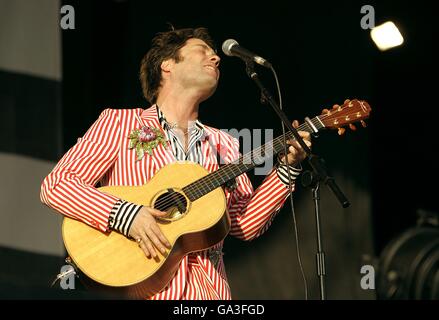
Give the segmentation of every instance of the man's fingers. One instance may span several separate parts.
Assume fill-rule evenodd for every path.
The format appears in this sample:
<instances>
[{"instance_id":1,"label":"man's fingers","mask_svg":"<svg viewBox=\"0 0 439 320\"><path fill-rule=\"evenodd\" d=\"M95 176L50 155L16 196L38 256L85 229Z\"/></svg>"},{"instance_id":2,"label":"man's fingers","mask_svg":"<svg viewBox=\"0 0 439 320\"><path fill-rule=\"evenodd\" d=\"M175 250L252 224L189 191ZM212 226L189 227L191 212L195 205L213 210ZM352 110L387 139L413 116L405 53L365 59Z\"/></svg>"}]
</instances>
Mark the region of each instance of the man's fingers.
<instances>
[{"instance_id":1,"label":"man's fingers","mask_svg":"<svg viewBox=\"0 0 439 320\"><path fill-rule=\"evenodd\" d=\"M131 228L130 232L130 236L137 240L140 246L145 253L148 258L152 257L155 258L158 256L158 252L155 250L159 250L164 256L166 253L166 247L171 248L171 246L169 242L163 234L160 228L154 218L166 215L167 213L156 209L147 207L143 207L142 210L144 210L142 214L137 216ZM137 239L141 239L140 243Z\"/></svg>"},{"instance_id":2,"label":"man's fingers","mask_svg":"<svg viewBox=\"0 0 439 320\"><path fill-rule=\"evenodd\" d=\"M293 147L297 149L297 148L301 148L299 143L295 140L291 141L290 146L290 151L292 146Z\"/></svg>"},{"instance_id":3,"label":"man's fingers","mask_svg":"<svg viewBox=\"0 0 439 320\"><path fill-rule=\"evenodd\" d=\"M297 147L291 146L289 147L290 155L292 156L296 155L298 152L299 151L295 148Z\"/></svg>"},{"instance_id":4,"label":"man's fingers","mask_svg":"<svg viewBox=\"0 0 439 320\"><path fill-rule=\"evenodd\" d=\"M163 217L163 216L167 215L167 212L165 212L158 210L154 208L149 207L148 209L150 214L153 216L159 217Z\"/></svg>"},{"instance_id":5,"label":"man's fingers","mask_svg":"<svg viewBox=\"0 0 439 320\"><path fill-rule=\"evenodd\" d=\"M162 232L157 224L152 224L151 227L152 230L159 239L161 242L163 244L169 248L171 247L171 245Z\"/></svg>"},{"instance_id":6,"label":"man's fingers","mask_svg":"<svg viewBox=\"0 0 439 320\"><path fill-rule=\"evenodd\" d=\"M306 155L305 151L303 149L299 143L294 139L289 139L291 140L287 140L288 146L289 144L288 151L288 155L287 159L289 164L302 161ZM310 149L312 145L310 133L305 131L298 131L299 135L300 135L304 142ZM297 120L293 120L293 126L297 128L299 124ZM285 157L281 156L281 160L284 164L285 162Z\"/></svg>"},{"instance_id":7,"label":"man's fingers","mask_svg":"<svg viewBox=\"0 0 439 320\"><path fill-rule=\"evenodd\" d=\"M309 132L303 131L298 131L299 135L305 140L311 140L311 136ZM290 139L288 140L287 141L288 144L292 144L297 141L294 139Z\"/></svg>"},{"instance_id":8,"label":"man's fingers","mask_svg":"<svg viewBox=\"0 0 439 320\"><path fill-rule=\"evenodd\" d=\"M155 258L157 255L157 254L154 248L146 234L144 234L141 238L142 241L139 244L139 245L142 249L147 257L148 258L152 257L151 256Z\"/></svg>"},{"instance_id":9,"label":"man's fingers","mask_svg":"<svg viewBox=\"0 0 439 320\"><path fill-rule=\"evenodd\" d=\"M155 249L153 244L147 235L145 234L146 235L142 238L143 240L143 242L146 246L150 253L153 258L155 258L157 257L157 253Z\"/></svg>"},{"instance_id":10,"label":"man's fingers","mask_svg":"<svg viewBox=\"0 0 439 320\"><path fill-rule=\"evenodd\" d=\"M299 135L304 139L307 140L311 139L309 138L311 137L309 132L303 131L299 131Z\"/></svg>"},{"instance_id":11,"label":"man's fingers","mask_svg":"<svg viewBox=\"0 0 439 320\"><path fill-rule=\"evenodd\" d=\"M164 254L166 253L166 249L165 247L159 239L158 237L152 229L149 229L147 232L148 237L152 242L157 249L158 249Z\"/></svg>"},{"instance_id":12,"label":"man's fingers","mask_svg":"<svg viewBox=\"0 0 439 320\"><path fill-rule=\"evenodd\" d=\"M293 141L290 143L289 150L289 154L294 156L298 154L300 152L304 152L302 148L298 142L297 141ZM308 140L304 140L305 144L310 148L312 147L312 142Z\"/></svg>"},{"instance_id":13,"label":"man's fingers","mask_svg":"<svg viewBox=\"0 0 439 320\"><path fill-rule=\"evenodd\" d=\"M144 245L143 241L139 243L139 246L142 250L147 258L150 258L151 256L151 255L145 244Z\"/></svg>"}]
</instances>

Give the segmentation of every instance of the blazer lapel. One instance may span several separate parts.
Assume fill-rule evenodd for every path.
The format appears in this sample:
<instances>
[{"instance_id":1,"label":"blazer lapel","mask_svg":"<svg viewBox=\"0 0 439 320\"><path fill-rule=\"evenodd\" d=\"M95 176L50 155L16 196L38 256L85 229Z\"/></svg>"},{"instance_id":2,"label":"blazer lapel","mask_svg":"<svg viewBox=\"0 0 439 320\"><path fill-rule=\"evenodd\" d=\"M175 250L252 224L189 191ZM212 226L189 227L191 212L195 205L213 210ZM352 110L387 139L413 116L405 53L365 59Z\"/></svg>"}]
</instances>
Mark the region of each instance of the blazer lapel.
<instances>
[{"instance_id":1,"label":"blazer lapel","mask_svg":"<svg viewBox=\"0 0 439 320\"><path fill-rule=\"evenodd\" d=\"M152 150L152 156L145 154L145 157L151 157L152 160L155 166L155 172L167 164L172 163L176 161L176 159L172 152L170 145L168 140L165 148L162 144L160 144ZM152 127L160 129L165 137L166 136L158 120L157 110L155 104L149 108L145 110L142 113L140 118L145 126Z\"/></svg>"},{"instance_id":2,"label":"blazer lapel","mask_svg":"<svg viewBox=\"0 0 439 320\"><path fill-rule=\"evenodd\" d=\"M218 143L217 134L211 130L208 126L204 126L204 135L202 138L202 155L203 153L202 162L202 166L206 168L210 173L218 169L217 154L216 147Z\"/></svg>"}]
</instances>

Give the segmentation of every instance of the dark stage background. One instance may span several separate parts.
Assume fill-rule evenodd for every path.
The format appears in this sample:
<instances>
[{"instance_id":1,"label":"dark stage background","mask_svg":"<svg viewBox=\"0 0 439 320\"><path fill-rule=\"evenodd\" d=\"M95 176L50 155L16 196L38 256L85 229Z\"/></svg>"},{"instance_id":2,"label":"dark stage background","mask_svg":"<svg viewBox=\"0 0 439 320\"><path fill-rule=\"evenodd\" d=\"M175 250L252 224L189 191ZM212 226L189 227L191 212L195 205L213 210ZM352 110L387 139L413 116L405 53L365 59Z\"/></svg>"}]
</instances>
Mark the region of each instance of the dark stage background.
<instances>
[{"instance_id":1,"label":"dark stage background","mask_svg":"<svg viewBox=\"0 0 439 320\"><path fill-rule=\"evenodd\" d=\"M242 45L268 59L277 70L283 94L285 112L289 118L300 120L320 114L321 110L354 98L367 100L373 109L366 128L338 136L336 131L322 133L314 142L313 151L323 156L340 186L353 204L349 209L343 210L325 187L322 191L322 224L328 271L328 297L334 299L372 299L376 297L374 290L362 290L360 286L360 266L374 263L390 240L416 224L417 210L439 211L437 199L436 118L438 114L435 93L437 86L436 72L438 65L436 13L429 4L419 1L349 1L301 2L271 1L264 5L246 4L242 2L188 2L172 3L128 0L110 1L66 1L60 3L75 7L75 30L61 30L62 78L55 84L53 98L26 101L21 109L9 101L20 96L18 81L11 83L11 73L0 72L0 86L3 99L0 114L4 123L2 134L9 138L1 142L0 151L54 162L83 135L104 108L131 108L148 106L142 95L138 76L139 62L149 47L151 38L158 32L168 30L170 22L175 28L206 26L216 41L219 52L223 40L234 38ZM265 235L248 244L229 237L225 246L225 259L234 299L304 299L303 286L297 261L291 211L288 202ZM269 106L261 105L256 87L246 76L243 63L237 58L227 57L221 52L221 79L216 94L201 106L201 121L217 128L274 129L276 135L281 133L279 120ZM310 191L299 186L295 198L301 252L312 300L319 297L315 269L315 225ZM406 40L402 46L381 53L372 42L369 31L361 28L361 7L367 4L375 8L376 25L391 19L397 24ZM32 259L44 265L43 281L32 275L32 286L44 286L48 278L60 270L56 254L44 259ZM29 139L18 130L23 124L37 137L27 149L19 147ZM269 71L257 69L265 84L275 93L274 81ZM4 282L10 284L16 268L11 265L0 270ZM2 260L20 255L10 252L7 244L2 243ZM258 186L263 177L251 175L254 185ZM32 119L22 120L33 110ZM19 265L21 259L10 259ZM57 235L60 230L50 229Z\"/></svg>"}]
</instances>

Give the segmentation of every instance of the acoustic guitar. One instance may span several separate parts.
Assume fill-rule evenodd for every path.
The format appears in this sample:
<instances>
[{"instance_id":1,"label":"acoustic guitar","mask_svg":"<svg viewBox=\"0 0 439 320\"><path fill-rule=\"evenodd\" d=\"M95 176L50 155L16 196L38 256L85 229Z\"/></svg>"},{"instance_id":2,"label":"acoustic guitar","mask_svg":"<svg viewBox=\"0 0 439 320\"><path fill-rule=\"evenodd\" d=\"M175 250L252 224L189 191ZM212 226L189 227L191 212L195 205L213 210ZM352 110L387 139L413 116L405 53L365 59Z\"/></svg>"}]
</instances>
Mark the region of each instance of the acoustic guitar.
<instances>
[{"instance_id":1,"label":"acoustic guitar","mask_svg":"<svg viewBox=\"0 0 439 320\"><path fill-rule=\"evenodd\" d=\"M284 137L280 136L269 143L241 156L234 162L224 165L214 172L210 173L203 167L198 164L189 162L176 162L161 168L147 184L140 186L107 186L99 188L100 191L116 196L127 201L155 208L167 212L166 216L157 220L161 229L172 246L166 255L162 255L159 250L157 259L148 259L135 242L116 232L104 233L79 221L65 217L63 222L62 233L65 246L72 262L86 277L88 284L98 289L112 290L121 295L131 298L146 298L160 292L172 279L182 259L189 253L207 249L222 241L230 230L230 221L227 211L225 194L221 187L229 181L263 163L267 159L284 151ZM359 121L365 126L364 119L369 117L371 109L367 102L358 100L346 100L344 104L330 110L324 109L322 115L309 119L297 129L310 132L324 128L339 129L339 135L344 132L343 126L348 125L353 129L353 123ZM286 133L287 139L293 139L293 134Z\"/></svg>"}]
</instances>

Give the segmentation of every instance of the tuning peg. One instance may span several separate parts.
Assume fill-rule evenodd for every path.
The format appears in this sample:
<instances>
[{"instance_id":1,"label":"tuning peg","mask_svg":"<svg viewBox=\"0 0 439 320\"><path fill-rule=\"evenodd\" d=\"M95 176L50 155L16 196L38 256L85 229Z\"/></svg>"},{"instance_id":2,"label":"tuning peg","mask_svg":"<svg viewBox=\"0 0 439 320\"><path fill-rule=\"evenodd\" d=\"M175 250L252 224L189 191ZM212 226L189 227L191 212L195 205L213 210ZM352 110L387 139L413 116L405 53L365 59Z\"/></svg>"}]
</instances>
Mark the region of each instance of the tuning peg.
<instances>
[{"instance_id":1,"label":"tuning peg","mask_svg":"<svg viewBox=\"0 0 439 320\"><path fill-rule=\"evenodd\" d=\"M325 114L329 113L329 110L325 108L325 109L322 110L322 114Z\"/></svg>"},{"instance_id":2,"label":"tuning peg","mask_svg":"<svg viewBox=\"0 0 439 320\"><path fill-rule=\"evenodd\" d=\"M350 101L350 99L346 99L344 102L344 104L348 104Z\"/></svg>"},{"instance_id":3,"label":"tuning peg","mask_svg":"<svg viewBox=\"0 0 439 320\"><path fill-rule=\"evenodd\" d=\"M360 122L363 128L366 128L367 126L366 122L363 120L360 121Z\"/></svg>"},{"instance_id":4,"label":"tuning peg","mask_svg":"<svg viewBox=\"0 0 439 320\"><path fill-rule=\"evenodd\" d=\"M336 104L334 106L333 104L333 109L336 109L340 107L338 106L340 105Z\"/></svg>"},{"instance_id":5,"label":"tuning peg","mask_svg":"<svg viewBox=\"0 0 439 320\"><path fill-rule=\"evenodd\" d=\"M353 131L357 130L356 129L355 125L351 124L349 124L350 129Z\"/></svg>"},{"instance_id":6,"label":"tuning peg","mask_svg":"<svg viewBox=\"0 0 439 320\"><path fill-rule=\"evenodd\" d=\"M341 127L339 128L338 129L338 135L343 135L345 132L345 128Z\"/></svg>"}]
</instances>

